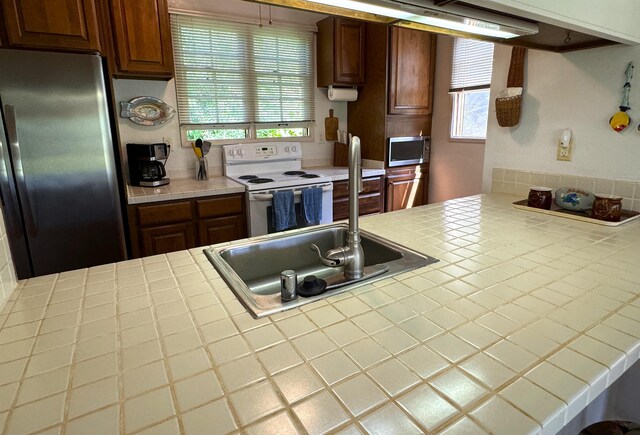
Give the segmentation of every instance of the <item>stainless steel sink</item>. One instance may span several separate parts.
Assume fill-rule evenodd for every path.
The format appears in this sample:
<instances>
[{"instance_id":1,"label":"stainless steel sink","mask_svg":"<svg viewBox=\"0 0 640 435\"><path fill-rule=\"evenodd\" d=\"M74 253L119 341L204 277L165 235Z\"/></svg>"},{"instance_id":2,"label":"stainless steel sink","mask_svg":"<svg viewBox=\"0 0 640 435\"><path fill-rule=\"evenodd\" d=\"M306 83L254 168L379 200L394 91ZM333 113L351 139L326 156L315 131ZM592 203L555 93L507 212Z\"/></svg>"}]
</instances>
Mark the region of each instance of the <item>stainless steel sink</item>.
<instances>
[{"instance_id":1,"label":"stainless steel sink","mask_svg":"<svg viewBox=\"0 0 640 435\"><path fill-rule=\"evenodd\" d=\"M303 305L325 297L344 292L362 284L386 278L439 261L434 258L426 256L390 241L361 230L360 235L365 258L365 277L357 281L345 281L342 268L325 267L310 248L313 243L323 251L345 244L349 227L345 223L330 226L314 227L294 232L260 237L215 248L204 249L204 252L211 262L239 299L254 317L260 317ZM290 269L295 270L300 283L305 276L312 275L326 280L329 284L325 293L307 298L299 296L295 301L283 302L280 297L280 272Z\"/></svg>"}]
</instances>

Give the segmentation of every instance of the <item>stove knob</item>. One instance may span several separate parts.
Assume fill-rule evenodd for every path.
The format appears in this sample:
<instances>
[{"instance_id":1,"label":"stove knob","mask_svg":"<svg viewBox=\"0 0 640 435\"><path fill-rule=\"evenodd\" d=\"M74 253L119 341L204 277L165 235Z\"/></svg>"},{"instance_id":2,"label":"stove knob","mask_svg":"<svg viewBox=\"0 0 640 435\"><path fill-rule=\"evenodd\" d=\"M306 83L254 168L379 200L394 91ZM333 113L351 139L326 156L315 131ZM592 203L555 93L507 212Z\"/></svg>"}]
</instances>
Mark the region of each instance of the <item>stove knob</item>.
<instances>
[{"instance_id":1,"label":"stove knob","mask_svg":"<svg viewBox=\"0 0 640 435\"><path fill-rule=\"evenodd\" d=\"M236 152L235 149L231 149L229 150L229 154L231 157L235 156Z\"/></svg>"},{"instance_id":2,"label":"stove knob","mask_svg":"<svg viewBox=\"0 0 640 435\"><path fill-rule=\"evenodd\" d=\"M289 146L285 146L285 152L288 153L290 152L290 148Z\"/></svg>"},{"instance_id":3,"label":"stove knob","mask_svg":"<svg viewBox=\"0 0 640 435\"><path fill-rule=\"evenodd\" d=\"M297 150L297 148L294 144L291 148L291 151L295 153Z\"/></svg>"},{"instance_id":4,"label":"stove knob","mask_svg":"<svg viewBox=\"0 0 640 435\"><path fill-rule=\"evenodd\" d=\"M239 149L237 152L239 156L242 156L240 157L244 156L245 152L243 149Z\"/></svg>"}]
</instances>

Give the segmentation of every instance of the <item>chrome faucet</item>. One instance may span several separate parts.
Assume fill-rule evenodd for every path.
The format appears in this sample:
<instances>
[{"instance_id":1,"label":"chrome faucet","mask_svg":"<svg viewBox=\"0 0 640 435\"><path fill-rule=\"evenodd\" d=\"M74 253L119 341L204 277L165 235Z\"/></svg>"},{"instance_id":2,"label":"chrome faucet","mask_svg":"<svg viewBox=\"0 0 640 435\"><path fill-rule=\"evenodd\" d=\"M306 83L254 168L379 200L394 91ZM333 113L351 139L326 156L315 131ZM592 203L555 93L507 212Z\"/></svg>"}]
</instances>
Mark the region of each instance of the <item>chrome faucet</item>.
<instances>
[{"instance_id":1,"label":"chrome faucet","mask_svg":"<svg viewBox=\"0 0 640 435\"><path fill-rule=\"evenodd\" d=\"M344 275L347 280L361 279L364 274L364 253L362 248L358 221L359 213L359 194L363 189L361 167L361 146L359 137L353 135L350 139L348 155L349 171L349 228L346 246L330 249L323 256L319 248L314 244L311 245L311 249L316 251L322 263L327 266L332 267L337 267L344 266Z\"/></svg>"}]
</instances>

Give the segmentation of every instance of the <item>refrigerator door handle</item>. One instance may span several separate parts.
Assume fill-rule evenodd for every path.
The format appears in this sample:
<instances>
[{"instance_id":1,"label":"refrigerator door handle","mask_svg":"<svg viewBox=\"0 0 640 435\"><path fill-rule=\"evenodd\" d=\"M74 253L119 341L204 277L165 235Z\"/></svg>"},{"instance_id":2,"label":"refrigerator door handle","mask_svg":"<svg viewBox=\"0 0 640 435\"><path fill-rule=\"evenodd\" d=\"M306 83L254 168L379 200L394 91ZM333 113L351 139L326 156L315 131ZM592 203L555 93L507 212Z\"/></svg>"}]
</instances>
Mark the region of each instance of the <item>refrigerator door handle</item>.
<instances>
[{"instance_id":1,"label":"refrigerator door handle","mask_svg":"<svg viewBox=\"0 0 640 435\"><path fill-rule=\"evenodd\" d=\"M31 237L35 237L38 233L37 224L35 220L29 197L24 169L22 164L21 153L17 129L15 107L11 105L5 105L5 118L7 134L11 151L15 177L17 182L16 186L24 207L23 211L27 225L28 231Z\"/></svg>"},{"instance_id":2,"label":"refrigerator door handle","mask_svg":"<svg viewBox=\"0 0 640 435\"><path fill-rule=\"evenodd\" d=\"M21 222L21 217L18 210L18 200L15 189L11 187L13 171L11 167L9 150L7 144L4 143L4 135L5 131L2 123L2 119L0 119L0 182L4 190L2 197L3 213L11 214L13 222ZM12 231L13 237L17 240L24 239L24 235L21 225L8 225L6 230ZM7 201L11 202L13 206L7 206Z\"/></svg>"}]
</instances>

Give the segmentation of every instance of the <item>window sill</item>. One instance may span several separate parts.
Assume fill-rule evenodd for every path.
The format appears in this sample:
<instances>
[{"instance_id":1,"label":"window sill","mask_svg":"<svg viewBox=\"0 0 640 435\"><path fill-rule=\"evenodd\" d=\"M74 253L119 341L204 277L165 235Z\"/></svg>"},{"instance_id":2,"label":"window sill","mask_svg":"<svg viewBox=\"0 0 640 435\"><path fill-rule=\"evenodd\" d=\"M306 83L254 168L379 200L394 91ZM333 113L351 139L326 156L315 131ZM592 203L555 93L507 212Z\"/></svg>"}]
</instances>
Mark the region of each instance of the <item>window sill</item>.
<instances>
[{"instance_id":1,"label":"window sill","mask_svg":"<svg viewBox=\"0 0 640 435\"><path fill-rule=\"evenodd\" d=\"M482 139L464 138L455 138L449 137L448 140L449 143L473 143L484 144L486 143L486 139Z\"/></svg>"}]
</instances>

